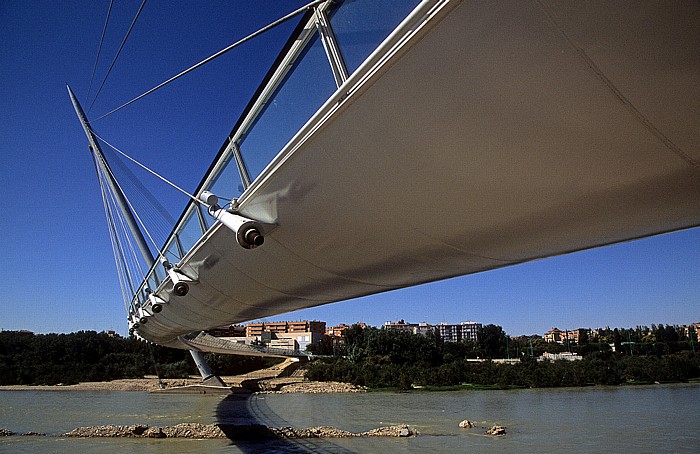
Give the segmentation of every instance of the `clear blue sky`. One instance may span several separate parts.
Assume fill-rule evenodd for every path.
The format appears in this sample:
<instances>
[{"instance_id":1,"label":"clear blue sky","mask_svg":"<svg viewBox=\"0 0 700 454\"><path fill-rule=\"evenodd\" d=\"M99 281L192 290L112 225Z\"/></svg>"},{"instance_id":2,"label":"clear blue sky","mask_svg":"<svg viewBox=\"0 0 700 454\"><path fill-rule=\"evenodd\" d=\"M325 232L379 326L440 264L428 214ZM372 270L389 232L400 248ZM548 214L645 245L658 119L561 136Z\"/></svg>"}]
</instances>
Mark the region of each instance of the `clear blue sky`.
<instances>
[{"instance_id":1,"label":"clear blue sky","mask_svg":"<svg viewBox=\"0 0 700 454\"><path fill-rule=\"evenodd\" d=\"M86 141L65 90L67 81L84 104L109 1L33 1L7 0L0 3L0 105L3 115L0 124L0 150L4 159L0 169L0 260L4 290L0 295L0 329L27 329L37 332L68 332L83 329L126 331L127 326L95 173L87 150ZM331 324L360 321L378 325L387 320L454 322L471 320L502 325L509 334L542 333L553 326L565 328L651 324L682 324L700 320L700 230L694 229L339 303L294 313L280 318L324 320ZM93 124L99 134L189 190L194 189L282 45L293 23L250 43L118 113ZM94 119L185 68L299 6L304 1L211 1L201 2L149 0L89 116ZM95 78L93 96L141 1L116 1ZM186 203L184 198L143 175L139 175L176 218Z\"/></svg>"}]
</instances>

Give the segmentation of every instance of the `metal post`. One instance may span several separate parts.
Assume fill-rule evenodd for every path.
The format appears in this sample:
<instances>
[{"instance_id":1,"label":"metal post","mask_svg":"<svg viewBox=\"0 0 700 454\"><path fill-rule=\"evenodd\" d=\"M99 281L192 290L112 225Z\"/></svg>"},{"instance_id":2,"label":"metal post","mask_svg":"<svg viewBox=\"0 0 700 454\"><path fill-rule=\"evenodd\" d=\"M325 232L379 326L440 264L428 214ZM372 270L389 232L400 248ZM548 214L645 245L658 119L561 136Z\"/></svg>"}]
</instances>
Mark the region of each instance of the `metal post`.
<instances>
[{"instance_id":1,"label":"metal post","mask_svg":"<svg viewBox=\"0 0 700 454\"><path fill-rule=\"evenodd\" d=\"M315 10L316 20L316 24L321 40L323 46L330 64L331 68L337 87L339 87L348 79L349 75L341 52L326 13L316 6Z\"/></svg>"}]
</instances>

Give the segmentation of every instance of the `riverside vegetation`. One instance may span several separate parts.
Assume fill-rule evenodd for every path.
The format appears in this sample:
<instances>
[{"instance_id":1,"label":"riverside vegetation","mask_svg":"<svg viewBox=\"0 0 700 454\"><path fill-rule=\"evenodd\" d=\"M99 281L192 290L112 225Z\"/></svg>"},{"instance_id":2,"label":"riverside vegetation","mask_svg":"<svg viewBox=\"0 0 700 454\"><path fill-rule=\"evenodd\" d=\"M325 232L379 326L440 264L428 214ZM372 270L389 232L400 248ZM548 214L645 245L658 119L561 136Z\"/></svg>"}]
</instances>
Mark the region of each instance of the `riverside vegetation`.
<instances>
[{"instance_id":1,"label":"riverside vegetation","mask_svg":"<svg viewBox=\"0 0 700 454\"><path fill-rule=\"evenodd\" d=\"M426 389L536 387L615 385L627 383L682 382L700 380L700 355L696 355L697 340L681 339L673 327L660 325L650 330L609 330L598 343L582 338L580 345L561 345L544 342L540 337L508 338L500 326L488 325L480 329L478 342L444 342L432 332L422 335L355 325L345 331L344 344L334 347L328 342L315 347L315 352L335 355L309 363L306 378L317 381L338 381L371 388L389 388L405 390L420 386ZM0 331L0 385L50 385L137 378L155 374L154 359L162 378L183 378L198 373L187 351L149 345L136 339L89 331L66 334L37 334L19 331ZM214 372L221 375L236 375L268 367L282 360L270 358L209 354L205 356ZM567 349L584 356L580 361L537 361L536 357L547 351L553 353ZM508 356L521 359L515 364L500 364L487 360ZM630 339L633 344L622 345L621 339ZM615 343L617 353L612 353L609 343ZM487 359L483 362L469 362L477 357Z\"/></svg>"},{"instance_id":2,"label":"riverside vegetation","mask_svg":"<svg viewBox=\"0 0 700 454\"><path fill-rule=\"evenodd\" d=\"M622 336L632 339L631 333L610 330L610 341L616 345L618 353L613 353L605 336L598 344L582 338L580 345L562 345L544 342L540 337L512 339L506 336L501 327L494 325L484 326L479 333L478 342L443 342L432 332L422 335L355 325L346 330L344 345L337 349L336 356L311 363L306 374L308 379L320 381L333 380L374 388L412 389L417 386L429 389L440 389L466 387L489 388L582 386L591 385L616 385L628 383L685 382L700 379L700 357L692 350L698 346L671 334L673 327L655 326L656 336L625 351L621 341ZM543 351L558 352L569 348L583 356L581 360L536 361ZM508 356L521 359L513 364L500 364L489 360ZM467 361L478 357L487 359L482 362Z\"/></svg>"},{"instance_id":3,"label":"riverside vegetation","mask_svg":"<svg viewBox=\"0 0 700 454\"><path fill-rule=\"evenodd\" d=\"M76 384L80 382L139 378L156 374L154 359L162 378L185 378L192 374L197 374L197 370L187 351L149 345L132 337L128 338L92 331L83 331L67 334L37 334L21 331L0 331L0 385L37 385ZM206 359L213 370L222 375L236 375L268 367L283 360L271 358L260 358L209 354Z\"/></svg>"}]
</instances>

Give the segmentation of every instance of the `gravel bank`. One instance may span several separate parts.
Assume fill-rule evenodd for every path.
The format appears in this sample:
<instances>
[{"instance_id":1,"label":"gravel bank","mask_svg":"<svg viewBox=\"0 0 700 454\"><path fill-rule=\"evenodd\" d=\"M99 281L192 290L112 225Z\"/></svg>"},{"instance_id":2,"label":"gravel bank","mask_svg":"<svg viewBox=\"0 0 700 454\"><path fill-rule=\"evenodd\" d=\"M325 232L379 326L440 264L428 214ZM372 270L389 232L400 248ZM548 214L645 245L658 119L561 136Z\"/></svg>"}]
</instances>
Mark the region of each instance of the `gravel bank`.
<instances>
[{"instance_id":1,"label":"gravel bank","mask_svg":"<svg viewBox=\"0 0 700 454\"><path fill-rule=\"evenodd\" d=\"M111 437L140 438L178 438L201 439L221 439L226 438L234 440L248 439L277 438L297 439L306 438L341 438L364 437L401 437L416 436L418 432L406 425L399 425L382 427L359 433L354 433L332 427L325 427L299 428L289 427L275 428L262 425L226 425L190 423L184 423L173 426L153 427L142 425L121 426L117 425L80 427L62 435L68 437L96 438Z\"/></svg>"},{"instance_id":2,"label":"gravel bank","mask_svg":"<svg viewBox=\"0 0 700 454\"><path fill-rule=\"evenodd\" d=\"M260 393L275 393L279 394L290 393L351 393L366 392L366 388L347 383L335 382L322 382L284 379L274 379L259 383L261 389Z\"/></svg>"},{"instance_id":3,"label":"gravel bank","mask_svg":"<svg viewBox=\"0 0 700 454\"><path fill-rule=\"evenodd\" d=\"M114 391L147 392L162 390L156 377L148 377L143 379L124 379L105 382L85 382L73 385L20 385L0 386L0 390L21 391L31 390L52 391ZM279 378L262 380L259 383L260 392L265 393L325 393L348 392L366 392L365 388L346 383L334 382L321 382L305 381L300 378ZM197 378L187 379L166 379L162 380L163 385L168 389L201 384L201 379ZM233 383L236 377L221 377L225 383Z\"/></svg>"}]
</instances>

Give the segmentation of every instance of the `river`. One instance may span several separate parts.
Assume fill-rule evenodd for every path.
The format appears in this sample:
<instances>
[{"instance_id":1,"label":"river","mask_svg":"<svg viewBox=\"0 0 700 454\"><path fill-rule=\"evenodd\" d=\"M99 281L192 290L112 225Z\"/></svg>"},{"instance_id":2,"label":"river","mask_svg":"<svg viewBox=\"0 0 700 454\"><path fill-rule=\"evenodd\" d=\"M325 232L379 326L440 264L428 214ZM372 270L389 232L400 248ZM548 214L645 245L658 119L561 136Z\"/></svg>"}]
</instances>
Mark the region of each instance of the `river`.
<instances>
[{"instance_id":1,"label":"river","mask_svg":"<svg viewBox=\"0 0 700 454\"><path fill-rule=\"evenodd\" d=\"M24 391L0 391L0 427L17 432L33 431L56 435L80 426L114 424L172 425L183 422L246 424L307 427L325 425L358 432L385 425L405 423L419 430L420 436L413 438L372 438L245 441L165 439L80 439L56 437L18 436L0 438L0 452L70 452L93 453L154 452L193 453L226 451L235 453L272 452L344 453L349 452L548 452L561 451L584 452L696 452L700 439L700 384L677 384L673 385L484 391L343 394L258 394L250 396L172 395L126 392ZM475 421L478 428L498 423L508 428L507 436L495 437L482 436L483 429L458 429L458 423L465 418Z\"/></svg>"}]
</instances>

